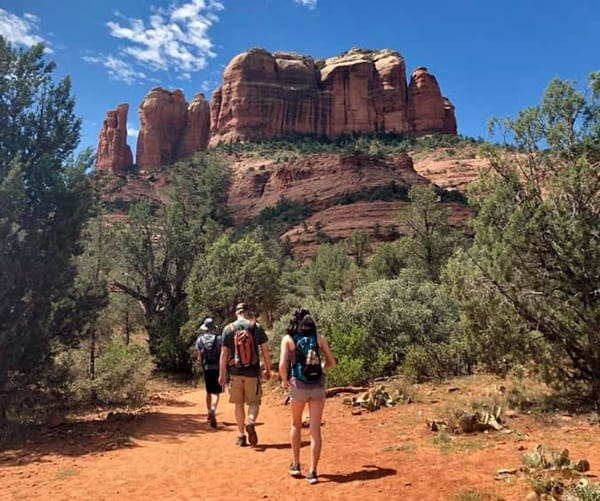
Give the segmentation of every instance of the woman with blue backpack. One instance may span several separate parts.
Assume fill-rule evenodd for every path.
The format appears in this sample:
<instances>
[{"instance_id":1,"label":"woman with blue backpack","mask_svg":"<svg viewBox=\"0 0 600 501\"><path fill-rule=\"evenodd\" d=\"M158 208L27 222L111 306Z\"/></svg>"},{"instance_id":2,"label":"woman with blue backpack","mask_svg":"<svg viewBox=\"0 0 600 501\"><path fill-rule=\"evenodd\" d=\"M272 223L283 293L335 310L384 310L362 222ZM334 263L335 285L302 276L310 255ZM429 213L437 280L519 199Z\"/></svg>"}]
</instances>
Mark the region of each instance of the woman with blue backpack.
<instances>
[{"instance_id":1,"label":"woman with blue backpack","mask_svg":"<svg viewBox=\"0 0 600 501\"><path fill-rule=\"evenodd\" d=\"M317 468L322 446L321 423L326 397L326 391L324 370L336 367L336 361L325 338L318 333L314 322L306 308L297 308L290 320L287 332L281 343L279 370L283 387L289 393L292 418L290 433L293 459L289 470L290 476L302 477L300 462L302 416L304 408L308 404L310 420L309 428L310 432L311 452L310 466L306 478L310 484L318 483Z\"/></svg>"}]
</instances>

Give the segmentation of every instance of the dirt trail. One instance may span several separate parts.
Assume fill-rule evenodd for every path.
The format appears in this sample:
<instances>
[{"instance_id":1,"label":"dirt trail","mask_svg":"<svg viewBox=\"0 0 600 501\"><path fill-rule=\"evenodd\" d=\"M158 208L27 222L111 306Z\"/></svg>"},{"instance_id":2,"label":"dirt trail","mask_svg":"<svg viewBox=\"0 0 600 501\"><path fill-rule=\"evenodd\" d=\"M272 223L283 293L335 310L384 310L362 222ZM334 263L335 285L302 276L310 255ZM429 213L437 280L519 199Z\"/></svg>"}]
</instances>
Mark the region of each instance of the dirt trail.
<instances>
[{"instance_id":1,"label":"dirt trail","mask_svg":"<svg viewBox=\"0 0 600 501\"><path fill-rule=\"evenodd\" d=\"M304 479L293 479L286 474L290 460L288 408L282 405L281 393L273 391L266 396L258 421L259 446L242 448L235 445L236 433L232 405L223 400L220 406L218 430L212 430L206 421L203 390L174 391L149 413L132 421L104 424L100 421L69 429L60 441L39 437L14 450L0 451L0 499L71 500L206 499L398 499L433 500L456 499L457 494L472 490L506 499L522 499L529 488L525 481L501 482L493 480L497 468L520 467L523 449L529 450L539 442L549 441L554 445L566 444L574 456L586 456L597 474L600 463L599 435L587 423L569 422L563 426L539 427L529 418L515 418L516 424L529 438L519 440L507 435L484 435L456 439L445 449L432 441L433 434L423 424L433 411L432 403L413 404L352 416L340 397L329 399L325 410L324 447L319 471L320 483L311 487ZM308 464L308 430L303 430L302 459Z\"/></svg>"}]
</instances>

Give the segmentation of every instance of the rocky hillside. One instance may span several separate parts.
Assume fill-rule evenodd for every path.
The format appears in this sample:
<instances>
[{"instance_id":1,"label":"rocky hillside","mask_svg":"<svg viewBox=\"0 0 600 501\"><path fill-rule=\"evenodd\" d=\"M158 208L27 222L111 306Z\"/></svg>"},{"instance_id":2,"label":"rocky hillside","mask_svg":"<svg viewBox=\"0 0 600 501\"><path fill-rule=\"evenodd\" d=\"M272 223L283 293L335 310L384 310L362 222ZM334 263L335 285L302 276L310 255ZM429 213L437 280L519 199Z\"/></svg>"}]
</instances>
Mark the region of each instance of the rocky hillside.
<instances>
[{"instance_id":1,"label":"rocky hillside","mask_svg":"<svg viewBox=\"0 0 600 501\"><path fill-rule=\"evenodd\" d=\"M433 133L457 134L454 106L442 94L437 81L424 67L416 68L407 84L405 62L399 53L389 50L374 51L353 49L339 56L315 61L309 56L280 52L272 54L262 49L252 49L233 58L224 71L222 85L216 89L210 105L203 94L197 94L189 104L180 89L172 92L154 87L139 106L140 132L138 137L135 164L138 171L147 172L155 170L222 142L249 141L261 139L308 135L333 139L346 134L363 133L388 133L421 135ZM122 104L108 113L100 133L96 170L123 173L130 169L133 162L126 131L128 104Z\"/></svg>"},{"instance_id":2,"label":"rocky hillside","mask_svg":"<svg viewBox=\"0 0 600 501\"><path fill-rule=\"evenodd\" d=\"M359 230L366 231L374 244L396 239L403 230L397 223L397 212L408 203L408 192L411 186L432 184L439 188L450 214L450 222L454 225L465 225L471 215L471 210L461 202L466 185L476 177L478 169L487 167L486 162L478 156L478 146L473 141L457 139L449 146L426 147L415 145L414 150L406 152L394 145L379 145L379 150L370 152L378 140L365 141L367 151L356 152L351 148L325 144L296 145L292 142L276 145L249 143L232 148L222 147L215 150L230 167L233 175L232 185L228 195L228 204L236 224L275 224L283 239L288 239L297 255L302 259L310 257L320 242L344 239ZM164 204L171 168L164 167L151 173L115 176L109 173L101 174L106 203L118 212L123 212L131 202L145 198Z\"/></svg>"}]
</instances>

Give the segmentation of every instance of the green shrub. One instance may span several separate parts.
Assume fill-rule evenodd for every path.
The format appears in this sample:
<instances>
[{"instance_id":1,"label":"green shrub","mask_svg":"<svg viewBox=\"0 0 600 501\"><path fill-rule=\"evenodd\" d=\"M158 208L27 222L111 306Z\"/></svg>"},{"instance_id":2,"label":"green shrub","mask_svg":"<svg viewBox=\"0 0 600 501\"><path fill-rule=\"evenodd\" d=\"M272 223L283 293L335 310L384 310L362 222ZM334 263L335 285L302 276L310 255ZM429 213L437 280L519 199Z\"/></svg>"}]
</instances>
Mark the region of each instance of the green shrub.
<instances>
[{"instance_id":1,"label":"green shrub","mask_svg":"<svg viewBox=\"0 0 600 501\"><path fill-rule=\"evenodd\" d=\"M118 403L123 402L140 403L146 394L146 384L153 370L153 365L148 350L140 345L134 344L126 345L120 337L115 337L106 345L96 364L97 375L94 384L99 399L106 403Z\"/></svg>"},{"instance_id":2,"label":"green shrub","mask_svg":"<svg viewBox=\"0 0 600 501\"><path fill-rule=\"evenodd\" d=\"M470 367L467 361L464 340L457 336L449 336L449 342L433 343L427 343L420 345L412 345L408 347L404 359L401 370L402 374L409 380L415 382L421 382L432 379L441 379L453 376L470 371Z\"/></svg>"},{"instance_id":3,"label":"green shrub","mask_svg":"<svg viewBox=\"0 0 600 501\"><path fill-rule=\"evenodd\" d=\"M300 203L289 201L285 198L281 198L276 205L262 209L252 224L257 226L261 226L269 232L279 235L283 233L292 227L306 220L311 215L312 211L310 207Z\"/></svg>"},{"instance_id":4,"label":"green shrub","mask_svg":"<svg viewBox=\"0 0 600 501\"><path fill-rule=\"evenodd\" d=\"M68 369L70 377L70 382L68 389L72 398L77 401L85 401L89 402L94 394L99 402L107 404L119 404L124 403L139 404L144 398L146 391L146 384L152 373L154 367L148 350L144 347L134 344L126 345L122 338L113 336L101 350L95 364L95 379L89 379L89 351L87 347L62 353L57 361L59 365Z\"/></svg>"},{"instance_id":5,"label":"green shrub","mask_svg":"<svg viewBox=\"0 0 600 501\"><path fill-rule=\"evenodd\" d=\"M333 352L339 364L327 374L329 384L333 386L359 384L364 382L369 378L367 365L369 357L369 352L368 335L364 327L355 325L347 329L339 325L332 325L324 332L327 338Z\"/></svg>"}]
</instances>

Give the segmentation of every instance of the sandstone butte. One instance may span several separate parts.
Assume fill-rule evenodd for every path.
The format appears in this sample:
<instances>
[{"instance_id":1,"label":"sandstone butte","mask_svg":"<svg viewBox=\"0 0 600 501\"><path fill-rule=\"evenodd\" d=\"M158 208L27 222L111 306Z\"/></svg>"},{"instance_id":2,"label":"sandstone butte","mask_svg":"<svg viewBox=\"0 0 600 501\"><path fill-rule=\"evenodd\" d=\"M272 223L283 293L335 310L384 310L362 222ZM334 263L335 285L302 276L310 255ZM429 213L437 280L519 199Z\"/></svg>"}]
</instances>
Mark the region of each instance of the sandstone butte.
<instances>
[{"instance_id":1,"label":"sandstone butte","mask_svg":"<svg viewBox=\"0 0 600 501\"><path fill-rule=\"evenodd\" d=\"M233 58L224 72L222 85L215 90L210 106L200 93L188 104L181 90L168 91L155 86L139 106L140 126L136 156L137 169L143 172L152 171L222 142L259 139L308 134L333 138L344 134L381 132L412 133L416 135L435 133L457 134L454 106L442 95L437 80L422 66L413 72L407 86L405 63L401 55L391 50L374 51L353 49L339 56L316 61L310 57L291 53L279 52L272 54L262 49L252 49ZM116 111L109 111L100 134L96 170L123 173L132 163L126 132L127 105L120 105Z\"/></svg>"}]
</instances>

